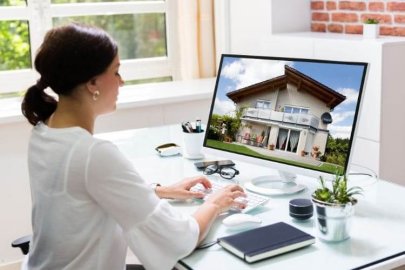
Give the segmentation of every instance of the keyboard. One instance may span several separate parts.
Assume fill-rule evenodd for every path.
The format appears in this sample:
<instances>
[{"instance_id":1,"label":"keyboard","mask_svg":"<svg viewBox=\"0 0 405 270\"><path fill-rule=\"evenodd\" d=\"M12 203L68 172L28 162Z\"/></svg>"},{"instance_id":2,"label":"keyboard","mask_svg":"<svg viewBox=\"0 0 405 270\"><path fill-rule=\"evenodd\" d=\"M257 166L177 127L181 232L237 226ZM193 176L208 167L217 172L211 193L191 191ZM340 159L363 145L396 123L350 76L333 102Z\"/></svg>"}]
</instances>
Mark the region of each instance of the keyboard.
<instances>
[{"instance_id":1,"label":"keyboard","mask_svg":"<svg viewBox=\"0 0 405 270\"><path fill-rule=\"evenodd\" d=\"M270 199L267 197L263 196L247 191L245 191L246 197L240 197L235 199L235 201L240 202L246 203L246 208L244 209L233 208L229 209L232 211L236 211L244 213L248 212L252 210L258 206L265 204ZM230 184L224 184L212 181L211 180L212 188L208 189L205 189L205 188L202 184L198 184L191 188L192 191L197 191L205 193L207 195L202 199L204 200L211 194L212 194Z\"/></svg>"}]
</instances>

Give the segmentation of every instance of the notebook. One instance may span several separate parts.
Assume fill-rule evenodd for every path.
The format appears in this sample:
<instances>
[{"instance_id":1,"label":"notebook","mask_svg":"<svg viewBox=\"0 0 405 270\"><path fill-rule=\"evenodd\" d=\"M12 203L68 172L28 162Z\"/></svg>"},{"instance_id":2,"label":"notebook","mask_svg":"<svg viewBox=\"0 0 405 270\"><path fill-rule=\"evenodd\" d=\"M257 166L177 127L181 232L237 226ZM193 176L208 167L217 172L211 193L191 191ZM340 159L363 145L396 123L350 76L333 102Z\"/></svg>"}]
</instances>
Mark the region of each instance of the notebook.
<instances>
[{"instance_id":1,"label":"notebook","mask_svg":"<svg viewBox=\"0 0 405 270\"><path fill-rule=\"evenodd\" d=\"M279 222L273 224L257 228L251 230L228 236L219 238L218 243L225 249L249 263L264 259L304 247L315 243L315 238L311 235L304 232L284 222Z\"/></svg>"}]
</instances>

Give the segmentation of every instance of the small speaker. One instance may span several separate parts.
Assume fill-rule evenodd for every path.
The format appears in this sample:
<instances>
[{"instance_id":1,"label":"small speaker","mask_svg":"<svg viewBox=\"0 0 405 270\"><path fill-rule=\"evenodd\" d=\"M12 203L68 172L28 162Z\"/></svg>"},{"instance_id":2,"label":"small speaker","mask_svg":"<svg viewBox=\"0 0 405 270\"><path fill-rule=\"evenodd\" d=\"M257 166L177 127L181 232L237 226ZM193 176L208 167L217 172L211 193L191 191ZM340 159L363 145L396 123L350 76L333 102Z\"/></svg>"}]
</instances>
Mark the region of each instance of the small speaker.
<instances>
[{"instance_id":1,"label":"small speaker","mask_svg":"<svg viewBox=\"0 0 405 270\"><path fill-rule=\"evenodd\" d=\"M294 199L289 201L289 212L290 216L298 220L305 220L311 218L313 214L313 205L310 199Z\"/></svg>"}]
</instances>

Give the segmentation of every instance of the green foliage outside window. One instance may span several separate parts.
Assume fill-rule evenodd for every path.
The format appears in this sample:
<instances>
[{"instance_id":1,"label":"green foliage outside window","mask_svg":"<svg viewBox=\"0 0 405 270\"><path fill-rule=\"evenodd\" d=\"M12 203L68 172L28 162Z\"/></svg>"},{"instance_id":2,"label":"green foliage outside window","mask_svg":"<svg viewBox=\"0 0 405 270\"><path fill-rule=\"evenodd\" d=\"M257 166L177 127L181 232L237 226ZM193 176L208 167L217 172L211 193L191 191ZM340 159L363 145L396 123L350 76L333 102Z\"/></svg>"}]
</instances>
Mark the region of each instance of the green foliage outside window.
<instances>
[{"instance_id":1,"label":"green foliage outside window","mask_svg":"<svg viewBox=\"0 0 405 270\"><path fill-rule=\"evenodd\" d=\"M26 1L24 0L0 0L0 6L17 6L26 5Z\"/></svg>"},{"instance_id":2,"label":"green foliage outside window","mask_svg":"<svg viewBox=\"0 0 405 270\"><path fill-rule=\"evenodd\" d=\"M52 3L56 4L63 3L83 3L100 2L112 2L129 1L133 2L140 1L147 1L145 0L52 0ZM162 1L160 0L147 0L150 1Z\"/></svg>"},{"instance_id":3,"label":"green foliage outside window","mask_svg":"<svg viewBox=\"0 0 405 270\"><path fill-rule=\"evenodd\" d=\"M9 70L29 68L31 67L30 49L29 40L29 32L28 25L27 21L0 21L0 70Z\"/></svg>"},{"instance_id":4,"label":"green foliage outside window","mask_svg":"<svg viewBox=\"0 0 405 270\"><path fill-rule=\"evenodd\" d=\"M127 14L107 16L84 16L70 17L54 18L52 23L56 26L66 24L70 22L76 22L99 27L111 34L118 44L120 56L121 59L131 59L163 56L167 55L166 46L165 18L164 14L154 14Z\"/></svg>"}]
</instances>

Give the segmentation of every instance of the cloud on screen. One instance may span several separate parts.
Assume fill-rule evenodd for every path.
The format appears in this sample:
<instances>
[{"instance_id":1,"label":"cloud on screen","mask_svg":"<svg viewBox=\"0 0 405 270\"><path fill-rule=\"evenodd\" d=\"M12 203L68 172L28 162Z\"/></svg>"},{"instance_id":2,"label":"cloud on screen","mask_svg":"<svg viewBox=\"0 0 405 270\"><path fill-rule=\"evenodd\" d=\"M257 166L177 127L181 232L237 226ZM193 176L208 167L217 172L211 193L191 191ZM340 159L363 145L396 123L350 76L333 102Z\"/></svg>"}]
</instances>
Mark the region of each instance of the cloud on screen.
<instances>
[{"instance_id":1,"label":"cloud on screen","mask_svg":"<svg viewBox=\"0 0 405 270\"><path fill-rule=\"evenodd\" d=\"M287 61L272 61L256 59L240 59L229 64L224 67L221 73L221 75L228 79L232 80L235 84L235 90L251 85L279 76L284 75L284 66L293 64Z\"/></svg>"}]
</instances>

